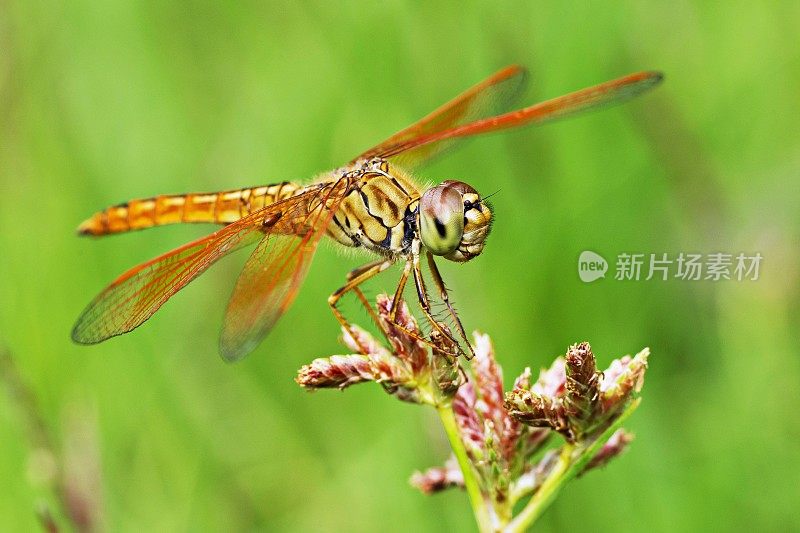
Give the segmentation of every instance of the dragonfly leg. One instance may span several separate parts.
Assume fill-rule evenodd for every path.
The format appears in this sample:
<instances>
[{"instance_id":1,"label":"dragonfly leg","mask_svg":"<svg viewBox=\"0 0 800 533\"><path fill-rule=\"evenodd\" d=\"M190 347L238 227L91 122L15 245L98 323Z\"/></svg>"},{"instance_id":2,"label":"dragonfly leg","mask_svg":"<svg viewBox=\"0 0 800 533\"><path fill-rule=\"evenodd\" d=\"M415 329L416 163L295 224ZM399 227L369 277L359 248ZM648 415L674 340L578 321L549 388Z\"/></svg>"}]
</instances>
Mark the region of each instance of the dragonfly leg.
<instances>
[{"instance_id":1,"label":"dragonfly leg","mask_svg":"<svg viewBox=\"0 0 800 533\"><path fill-rule=\"evenodd\" d=\"M445 304L456 325L459 334L467 345L472 356L475 355L474 351L464 329L460 319L451 304L446 287L436 264L433 256L430 252L426 252L427 261L435 284L439 292L439 296Z\"/></svg>"},{"instance_id":2,"label":"dragonfly leg","mask_svg":"<svg viewBox=\"0 0 800 533\"><path fill-rule=\"evenodd\" d=\"M386 259L378 259L380 260L373 261L355 268L348 272L346 276L346 281L350 281L367 271L386 262Z\"/></svg>"},{"instance_id":3,"label":"dragonfly leg","mask_svg":"<svg viewBox=\"0 0 800 533\"><path fill-rule=\"evenodd\" d=\"M352 287L352 290L375 324L382 332L383 330L380 320L372 305L368 300L358 285ZM380 266L385 260L381 259L356 268L349 272L346 277L346 281L349 282L361 274L377 266Z\"/></svg>"},{"instance_id":4,"label":"dragonfly leg","mask_svg":"<svg viewBox=\"0 0 800 533\"><path fill-rule=\"evenodd\" d=\"M358 287L362 283L387 269L393 262L390 260L382 260L367 264L352 271L348 274L346 283L329 296L328 303L334 316L345 329L358 346L363 353L367 353L366 348L360 344L351 324L337 306L340 299L349 291L355 291L361 303L365 305L369 313L378 326L380 327L380 323L371 306Z\"/></svg>"},{"instance_id":5,"label":"dragonfly leg","mask_svg":"<svg viewBox=\"0 0 800 533\"><path fill-rule=\"evenodd\" d=\"M389 315L388 320L397 330L402 332L409 337L427 345L433 350L441 352L441 347L432 341L406 328L397 322L397 313L402 301L402 296L413 266L412 260L407 260L397 286L392 302ZM383 325L379 324L379 328L383 332L390 344L389 333ZM446 352L446 355L458 356L458 353L451 354Z\"/></svg>"},{"instance_id":6,"label":"dragonfly leg","mask_svg":"<svg viewBox=\"0 0 800 533\"><path fill-rule=\"evenodd\" d=\"M390 322L395 323L396 321L397 310L399 307L406 284L412 268L412 262L407 260L399 280L398 285L393 298L391 311L389 317Z\"/></svg>"},{"instance_id":7,"label":"dragonfly leg","mask_svg":"<svg viewBox=\"0 0 800 533\"><path fill-rule=\"evenodd\" d=\"M352 329L352 325L337 307L338 301L349 291L354 292L390 345L389 332L386 325L381 322L373 307L364 295L360 288L360 284L380 273L390 266L393 262L389 260L378 260L352 270L346 276L347 283L328 298L333 314L354 340L363 353L367 352L366 348L360 344ZM411 271L412 263L408 261L398 285L392 305L392 312L389 317L389 322L393 323L393 327L414 339L424 343L433 349L441 351L439 347L431 341L409 330L396 322L396 314L403 291Z\"/></svg>"},{"instance_id":8,"label":"dragonfly leg","mask_svg":"<svg viewBox=\"0 0 800 533\"><path fill-rule=\"evenodd\" d=\"M422 310L426 317L434 328L446 339L455 346L457 350L457 354L464 353L459 344L448 331L444 328L442 324L432 316L430 302L428 298L427 291L421 269L418 250L417 253L413 253L413 267L414 279L418 297Z\"/></svg>"}]
</instances>

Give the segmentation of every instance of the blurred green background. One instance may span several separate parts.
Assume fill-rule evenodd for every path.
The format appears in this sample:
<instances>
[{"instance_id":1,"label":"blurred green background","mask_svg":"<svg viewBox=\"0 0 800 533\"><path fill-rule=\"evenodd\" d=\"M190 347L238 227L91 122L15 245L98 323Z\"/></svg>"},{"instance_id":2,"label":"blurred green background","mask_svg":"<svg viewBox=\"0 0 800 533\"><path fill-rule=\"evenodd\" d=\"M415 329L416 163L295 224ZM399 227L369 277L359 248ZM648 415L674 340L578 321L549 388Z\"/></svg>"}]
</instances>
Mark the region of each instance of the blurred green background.
<instances>
[{"instance_id":1,"label":"blurred green background","mask_svg":"<svg viewBox=\"0 0 800 533\"><path fill-rule=\"evenodd\" d=\"M467 328L490 332L508 380L528 365L538 369L575 341L591 340L601 365L649 344L653 353L642 405L627 426L638 435L629 452L607 468L570 484L539 524L539 529L608 531L785 530L798 528L800 363L797 346L800 286L800 97L800 3L635 2L568 7L559 2L305 3L136 2L67 2L0 1L0 342L7 347L67 468L95 497L103 528L114 531L171 530L473 530L466 494L457 491L425 498L406 483L413 470L441 463L449 449L433 412L398 402L373 385L307 395L292 380L301 363L344 350L324 299L361 260L323 246L295 304L260 348L241 364L227 365L217 356L217 335L229 292L244 255L223 262L185 290L137 332L88 349L71 344L68 331L85 304L120 271L211 230L205 227L170 227L98 240L76 238L74 227L95 210L120 201L163 193L213 190L307 178L346 161L508 63L521 63L532 71L525 104L642 69L663 69L668 79L659 89L633 102L569 121L477 139L419 172L422 182L459 178L494 196L496 224L484 254L469 265L441 264ZM613 261L618 253L759 252L764 256L759 281L579 281L576 257L588 248ZM0 530L35 530L37 506L54 499L47 487L48 457L32 443L24 409L4 395L0 401ZM373 282L370 293L392 289L395 272Z\"/></svg>"}]
</instances>

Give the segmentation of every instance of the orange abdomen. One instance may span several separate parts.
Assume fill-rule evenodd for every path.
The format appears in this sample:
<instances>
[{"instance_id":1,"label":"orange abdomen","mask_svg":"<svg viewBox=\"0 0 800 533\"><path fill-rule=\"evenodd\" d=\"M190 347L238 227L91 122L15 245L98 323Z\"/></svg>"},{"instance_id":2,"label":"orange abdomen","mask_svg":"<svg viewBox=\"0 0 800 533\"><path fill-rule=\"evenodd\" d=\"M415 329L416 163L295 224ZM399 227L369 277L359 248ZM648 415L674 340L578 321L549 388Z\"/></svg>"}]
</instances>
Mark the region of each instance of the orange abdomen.
<instances>
[{"instance_id":1,"label":"orange abdomen","mask_svg":"<svg viewBox=\"0 0 800 533\"><path fill-rule=\"evenodd\" d=\"M151 198L134 200L108 208L93 215L78 226L78 234L99 236L169 224L182 223L205 223L228 224L236 221L265 206L292 196L300 187L295 183L283 182L278 184L213 193L206 193L175 195L164 195Z\"/></svg>"}]
</instances>

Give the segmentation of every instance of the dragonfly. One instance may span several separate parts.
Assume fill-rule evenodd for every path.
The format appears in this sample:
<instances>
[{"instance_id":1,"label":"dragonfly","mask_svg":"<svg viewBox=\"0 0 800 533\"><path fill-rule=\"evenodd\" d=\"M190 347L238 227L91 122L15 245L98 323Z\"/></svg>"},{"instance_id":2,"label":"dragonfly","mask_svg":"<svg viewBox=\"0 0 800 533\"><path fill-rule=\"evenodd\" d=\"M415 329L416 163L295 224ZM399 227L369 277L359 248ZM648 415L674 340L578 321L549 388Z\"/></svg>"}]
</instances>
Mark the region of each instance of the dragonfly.
<instances>
[{"instance_id":1,"label":"dragonfly","mask_svg":"<svg viewBox=\"0 0 800 533\"><path fill-rule=\"evenodd\" d=\"M467 263L481 254L492 224L492 208L476 189L462 181L449 180L425 189L412 172L463 139L487 133L566 118L583 111L626 101L658 85L663 75L655 71L638 72L516 110L503 112L522 90L527 76L524 67L509 65L341 167L321 174L307 184L287 182L216 192L158 196L130 201L99 211L79 225L79 235L104 236L170 224L207 223L222 225L218 230L128 270L97 295L76 321L71 338L79 344L94 344L131 331L145 322L171 297L223 257L245 247L255 245L239 276L228 304L219 341L219 352L226 361L237 361L256 348L294 301L323 236L340 246L365 250L372 260L348 273L342 286L327 299L334 316L349 333L353 328L339 308L341 298L352 292L369 308L359 286L397 263L404 265L395 292L395 308L411 278L421 309L432 329L458 345L456 335L472 349L436 264L436 258ZM455 329L454 334L434 314L423 271L424 265Z\"/></svg>"}]
</instances>

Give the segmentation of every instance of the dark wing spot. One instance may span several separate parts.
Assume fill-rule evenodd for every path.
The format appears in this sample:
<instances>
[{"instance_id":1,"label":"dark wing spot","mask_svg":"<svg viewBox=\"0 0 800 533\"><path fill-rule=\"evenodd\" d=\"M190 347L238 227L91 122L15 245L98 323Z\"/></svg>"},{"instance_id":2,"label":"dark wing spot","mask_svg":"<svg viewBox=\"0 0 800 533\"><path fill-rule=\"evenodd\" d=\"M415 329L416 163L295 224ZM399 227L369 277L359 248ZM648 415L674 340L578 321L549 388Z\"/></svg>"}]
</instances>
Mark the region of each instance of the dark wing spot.
<instances>
[{"instance_id":1,"label":"dark wing spot","mask_svg":"<svg viewBox=\"0 0 800 533\"><path fill-rule=\"evenodd\" d=\"M262 222L262 226L266 228L271 227L279 221L282 216L282 212L276 212L271 215L266 217Z\"/></svg>"}]
</instances>

